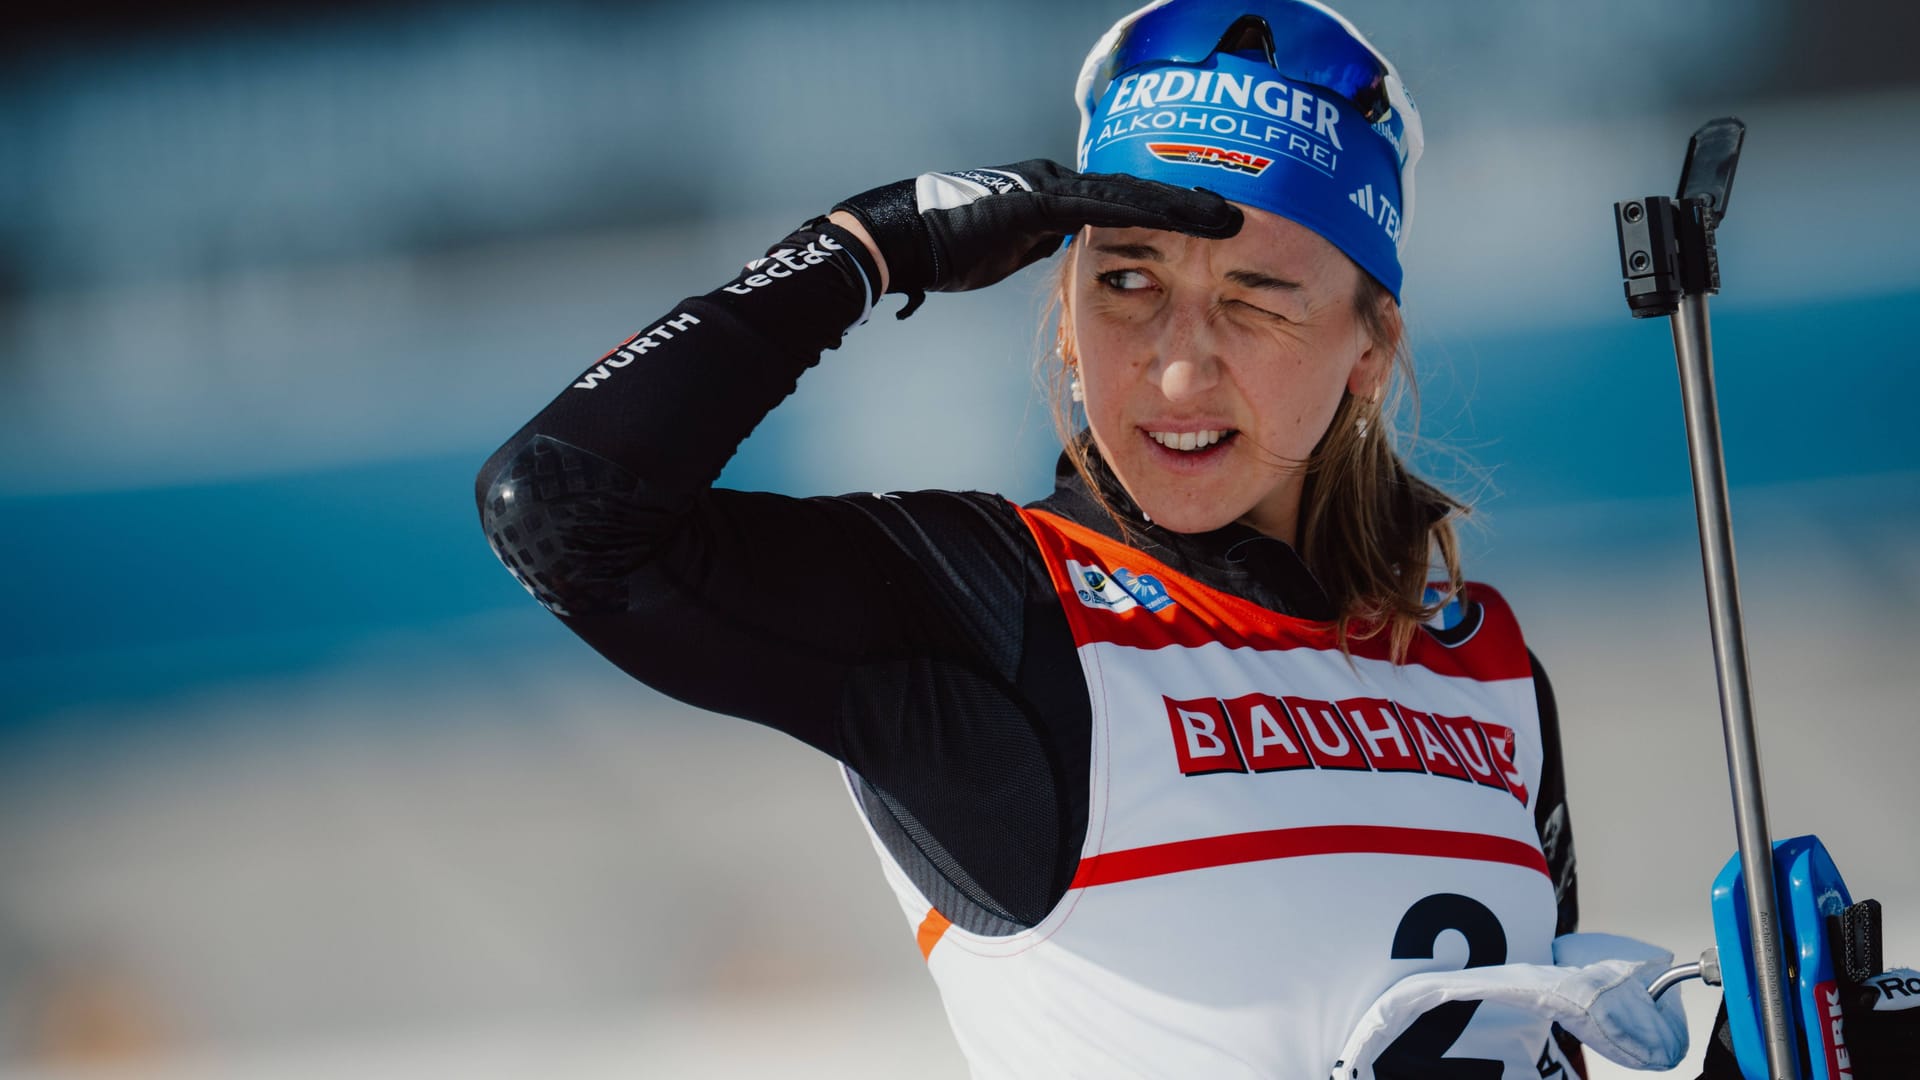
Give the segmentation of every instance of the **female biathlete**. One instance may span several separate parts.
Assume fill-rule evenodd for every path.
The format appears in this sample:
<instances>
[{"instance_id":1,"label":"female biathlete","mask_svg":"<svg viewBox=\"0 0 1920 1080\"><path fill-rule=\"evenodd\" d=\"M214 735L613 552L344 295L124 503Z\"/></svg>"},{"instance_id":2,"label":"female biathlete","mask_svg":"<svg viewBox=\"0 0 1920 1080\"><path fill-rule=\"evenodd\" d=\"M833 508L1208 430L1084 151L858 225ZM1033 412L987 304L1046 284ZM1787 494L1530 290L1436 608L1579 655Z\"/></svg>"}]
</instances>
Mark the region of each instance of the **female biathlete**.
<instances>
[{"instance_id":1,"label":"female biathlete","mask_svg":"<svg viewBox=\"0 0 1920 1080\"><path fill-rule=\"evenodd\" d=\"M1466 1077L1579 1075L1578 1039L1631 1064L1667 1066L1685 1050L1676 994L1657 1007L1643 987L1667 957L1628 940L1576 934L1575 875L1552 693L1501 596L1461 577L1452 524L1463 504L1409 472L1391 444L1382 403L1397 371L1410 380L1397 301L1422 125L1393 67L1342 17L1306 0L1163 0L1124 19L1097 42L1079 78L1079 172L1044 161L925 175L855 195L778 243L721 288L686 300L588 369L491 457L476 482L486 536L513 574L568 627L631 675L683 701L786 731L838 760L976 1076ZM883 296L978 289L1053 253L1070 239L1058 273L1057 377L1065 445L1053 495L1022 508L989 493L940 491L798 499L710 487L743 438Z\"/></svg>"}]
</instances>

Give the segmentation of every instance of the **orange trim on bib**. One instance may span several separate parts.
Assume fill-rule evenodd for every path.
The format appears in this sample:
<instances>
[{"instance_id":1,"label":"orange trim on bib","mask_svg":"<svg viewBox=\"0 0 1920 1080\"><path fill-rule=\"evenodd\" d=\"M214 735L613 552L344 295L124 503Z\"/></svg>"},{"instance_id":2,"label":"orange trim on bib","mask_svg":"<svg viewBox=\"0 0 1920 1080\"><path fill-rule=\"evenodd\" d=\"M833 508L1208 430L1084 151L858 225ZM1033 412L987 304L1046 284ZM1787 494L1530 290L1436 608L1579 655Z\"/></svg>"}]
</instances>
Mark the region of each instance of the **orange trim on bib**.
<instances>
[{"instance_id":1,"label":"orange trim on bib","mask_svg":"<svg viewBox=\"0 0 1920 1080\"><path fill-rule=\"evenodd\" d=\"M924 959L930 959L930 953L952 924L950 920L935 908L930 908L927 915L920 925L916 936L918 945Z\"/></svg>"},{"instance_id":2,"label":"orange trim on bib","mask_svg":"<svg viewBox=\"0 0 1920 1080\"><path fill-rule=\"evenodd\" d=\"M1230 648L1338 650L1333 623L1284 615L1200 583L1140 551L1049 512L1016 507L1036 539L1078 645L1102 642L1144 649L1219 644ZM1424 634L1415 635L1406 660L1439 674L1485 681L1531 678L1532 668L1517 622L1498 591L1473 581L1466 586L1467 595L1484 608L1484 622L1468 642L1451 648ZM1131 599L1105 580L1118 574L1122 577L1153 576L1171 601L1153 610ZM1364 639L1349 639L1349 648L1356 657L1378 660L1389 659L1389 636L1383 633ZM1092 571L1105 587L1102 593L1089 592L1089 583L1075 580L1067 562L1079 563L1082 574Z\"/></svg>"}]
</instances>

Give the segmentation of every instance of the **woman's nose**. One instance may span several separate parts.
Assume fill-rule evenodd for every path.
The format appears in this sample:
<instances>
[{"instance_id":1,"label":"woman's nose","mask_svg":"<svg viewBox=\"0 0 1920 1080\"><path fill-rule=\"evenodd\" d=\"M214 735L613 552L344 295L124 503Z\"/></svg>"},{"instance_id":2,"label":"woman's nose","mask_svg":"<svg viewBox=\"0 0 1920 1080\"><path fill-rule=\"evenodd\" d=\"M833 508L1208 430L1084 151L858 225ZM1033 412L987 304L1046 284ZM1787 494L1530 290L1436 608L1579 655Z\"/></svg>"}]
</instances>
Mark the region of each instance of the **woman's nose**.
<instances>
[{"instance_id":1,"label":"woman's nose","mask_svg":"<svg viewBox=\"0 0 1920 1080\"><path fill-rule=\"evenodd\" d=\"M1204 395L1219 382L1220 365L1212 332L1204 309L1196 305L1182 305L1168 313L1155 364L1160 388L1164 397L1171 402L1190 400Z\"/></svg>"}]
</instances>

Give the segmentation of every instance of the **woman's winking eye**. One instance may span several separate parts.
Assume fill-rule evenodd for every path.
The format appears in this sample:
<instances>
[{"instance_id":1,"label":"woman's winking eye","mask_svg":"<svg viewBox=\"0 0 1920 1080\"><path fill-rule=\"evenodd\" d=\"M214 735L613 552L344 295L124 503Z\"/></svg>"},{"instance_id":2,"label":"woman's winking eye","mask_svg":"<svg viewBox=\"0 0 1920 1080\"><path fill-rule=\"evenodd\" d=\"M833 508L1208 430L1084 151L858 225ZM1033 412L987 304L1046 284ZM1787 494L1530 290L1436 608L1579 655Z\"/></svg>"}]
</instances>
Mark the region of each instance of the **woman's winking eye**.
<instances>
[{"instance_id":1,"label":"woman's winking eye","mask_svg":"<svg viewBox=\"0 0 1920 1080\"><path fill-rule=\"evenodd\" d=\"M1226 301L1255 315L1282 321L1290 321L1287 316L1244 300L1237 300Z\"/></svg>"}]
</instances>

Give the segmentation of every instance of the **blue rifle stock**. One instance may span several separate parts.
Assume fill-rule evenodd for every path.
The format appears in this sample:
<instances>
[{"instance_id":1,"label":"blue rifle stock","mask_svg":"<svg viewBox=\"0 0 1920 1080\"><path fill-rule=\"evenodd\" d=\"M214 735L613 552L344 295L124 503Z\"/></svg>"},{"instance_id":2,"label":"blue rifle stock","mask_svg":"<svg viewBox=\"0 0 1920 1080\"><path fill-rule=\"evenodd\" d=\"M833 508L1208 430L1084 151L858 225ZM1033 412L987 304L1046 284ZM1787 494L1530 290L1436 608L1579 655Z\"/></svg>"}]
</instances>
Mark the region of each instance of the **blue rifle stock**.
<instances>
[{"instance_id":1,"label":"blue rifle stock","mask_svg":"<svg viewBox=\"0 0 1920 1080\"><path fill-rule=\"evenodd\" d=\"M1841 1080L1838 977L1827 932L1827 919L1838 918L1853 903L1842 877L1819 839L1810 835L1776 841L1773 846L1773 881L1784 912L1778 941L1787 958L1788 994L1797 1033L1797 1065L1807 1080ZM1714 881L1711 902L1716 945L1734 1051L1745 1080L1764 1080L1768 1073L1761 1004L1756 992L1752 926L1748 914L1740 855L1733 856Z\"/></svg>"}]
</instances>

